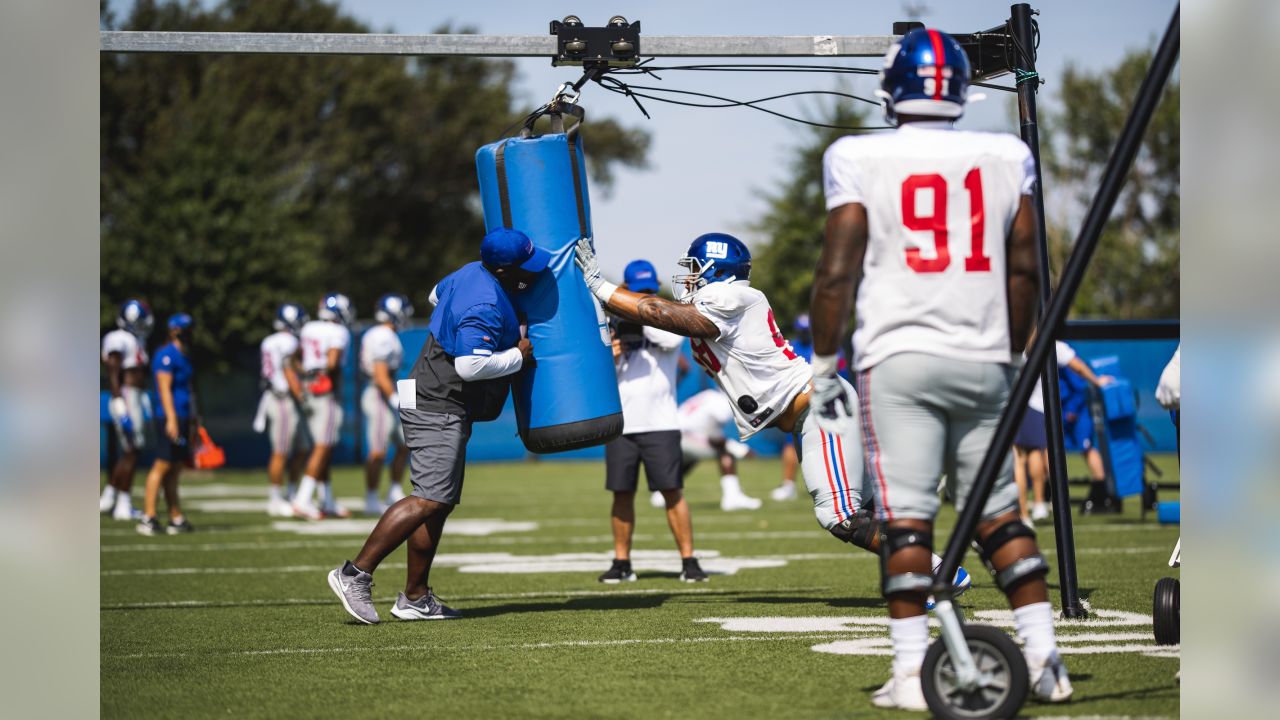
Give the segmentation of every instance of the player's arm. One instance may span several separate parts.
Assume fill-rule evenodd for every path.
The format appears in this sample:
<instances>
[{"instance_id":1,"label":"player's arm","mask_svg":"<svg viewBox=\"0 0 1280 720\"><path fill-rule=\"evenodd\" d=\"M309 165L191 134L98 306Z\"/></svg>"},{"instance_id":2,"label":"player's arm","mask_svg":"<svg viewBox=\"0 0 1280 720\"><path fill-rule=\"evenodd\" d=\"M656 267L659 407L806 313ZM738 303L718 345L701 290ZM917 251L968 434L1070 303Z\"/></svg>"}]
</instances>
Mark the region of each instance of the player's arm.
<instances>
[{"instance_id":1,"label":"player's arm","mask_svg":"<svg viewBox=\"0 0 1280 720\"><path fill-rule=\"evenodd\" d=\"M1007 294L1009 306L1009 322L1012 351L1020 354L1027 346L1035 319L1037 303L1038 279L1036 264L1036 222L1035 209L1030 195L1022 195L1019 209L1014 219L1012 230L1009 235L1007 246Z\"/></svg>"},{"instance_id":2,"label":"player's arm","mask_svg":"<svg viewBox=\"0 0 1280 720\"><path fill-rule=\"evenodd\" d=\"M300 374L300 353L296 351L285 358L283 369L283 373L291 395L299 402L303 401L304 397Z\"/></svg>"},{"instance_id":3,"label":"player's arm","mask_svg":"<svg viewBox=\"0 0 1280 720\"><path fill-rule=\"evenodd\" d=\"M339 348L329 348L326 352L326 359L327 361L326 372L336 379L340 367L342 350Z\"/></svg>"},{"instance_id":4,"label":"player's arm","mask_svg":"<svg viewBox=\"0 0 1280 720\"><path fill-rule=\"evenodd\" d=\"M824 234L823 248L815 273L810 312L814 356L833 357L837 355L851 306L862 277L862 270L868 237L868 225L865 207L859 203L850 203L833 208L828 214Z\"/></svg>"},{"instance_id":5,"label":"player's arm","mask_svg":"<svg viewBox=\"0 0 1280 720\"><path fill-rule=\"evenodd\" d=\"M719 328L709 319L702 315L693 305L674 302L657 296L626 290L604 280L600 272L598 263L588 241L584 239L578 242L576 261L582 270L587 287L608 310L621 318L687 337L706 338L717 338L720 334Z\"/></svg>"},{"instance_id":6,"label":"player's arm","mask_svg":"<svg viewBox=\"0 0 1280 720\"><path fill-rule=\"evenodd\" d=\"M105 363L107 370L108 381L110 393L113 398L120 397L122 393L123 379L123 367L122 354L116 350L108 353Z\"/></svg>"},{"instance_id":7,"label":"player's arm","mask_svg":"<svg viewBox=\"0 0 1280 720\"><path fill-rule=\"evenodd\" d=\"M170 439L176 442L179 436L179 427L173 395L172 387L173 381L173 373L162 370L155 373L157 393L166 417L165 433Z\"/></svg>"},{"instance_id":8,"label":"player's arm","mask_svg":"<svg viewBox=\"0 0 1280 720\"><path fill-rule=\"evenodd\" d=\"M1110 376L1099 376L1094 373L1087 363L1077 356L1067 363L1067 366L1078 374L1095 387L1101 387L1109 384L1115 380Z\"/></svg>"},{"instance_id":9,"label":"player's arm","mask_svg":"<svg viewBox=\"0 0 1280 720\"><path fill-rule=\"evenodd\" d=\"M396 392L394 383L391 376L387 362L383 360L378 360L373 363L373 373L372 378L375 385L381 393L384 399L389 402Z\"/></svg>"}]
</instances>

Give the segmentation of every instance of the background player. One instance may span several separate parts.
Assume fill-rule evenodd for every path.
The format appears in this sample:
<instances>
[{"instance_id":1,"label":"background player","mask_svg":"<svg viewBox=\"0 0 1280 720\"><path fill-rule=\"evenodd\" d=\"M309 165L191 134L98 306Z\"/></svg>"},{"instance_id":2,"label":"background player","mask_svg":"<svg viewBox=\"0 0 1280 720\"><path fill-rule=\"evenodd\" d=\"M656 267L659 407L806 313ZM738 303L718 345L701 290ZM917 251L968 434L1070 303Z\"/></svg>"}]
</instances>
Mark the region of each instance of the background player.
<instances>
[{"instance_id":1,"label":"background player","mask_svg":"<svg viewBox=\"0 0 1280 720\"><path fill-rule=\"evenodd\" d=\"M414 309L406 295L388 294L379 298L375 311L376 325L365 332L361 339L359 362L361 371L368 380L361 397L361 407L364 415L368 453L366 459L366 514L380 515L386 507L377 498L381 473L387 457L388 446L393 444L397 447L390 472L391 480L386 500L387 506L404 497L402 483L408 460L399 414L399 402L396 390L396 377L403 360L403 347L397 333L414 313Z\"/></svg>"},{"instance_id":2,"label":"background player","mask_svg":"<svg viewBox=\"0 0 1280 720\"><path fill-rule=\"evenodd\" d=\"M821 426L835 430L853 425L852 402L859 402L869 472L877 485L878 514L882 524L882 590L888 599L894 660L892 678L872 696L876 706L926 711L919 675L929 639L925 602L929 587L933 521L940 503L935 489L944 470L953 483L958 506L963 506L1007 400L1016 371L1011 359L1024 349L1034 318L1037 288L1034 209L1030 200L1036 173L1029 148L1013 135L956 131L951 124L963 111L970 70L966 55L949 35L922 27L909 33L887 53L880 84L892 133L845 137L835 142L824 155L824 186L828 211L823 252L817 267L811 312L814 336L814 406ZM1022 638L1036 698L1055 701L1068 699L1073 691L1057 649L1045 578L1048 569L1031 530L1021 523L1008 460L984 508L977 535L983 554L1013 607L1017 634ZM837 376L837 350L855 293L857 325L853 343L859 392L855 398Z\"/></svg>"},{"instance_id":3,"label":"background player","mask_svg":"<svg viewBox=\"0 0 1280 720\"><path fill-rule=\"evenodd\" d=\"M139 453L146 445L146 423L150 410L145 388L145 377L148 358L144 343L152 328L154 319L148 306L140 300L130 299L121 306L117 319L117 328L103 336L102 353L111 397L108 408L119 446L119 455L100 498L100 512L111 512L114 520L136 520L141 518L132 507L131 491Z\"/></svg>"},{"instance_id":4,"label":"background player","mask_svg":"<svg viewBox=\"0 0 1280 720\"><path fill-rule=\"evenodd\" d=\"M264 387L255 421L255 429L259 432L269 431L271 454L268 467L270 490L267 513L276 517L293 517L293 511L288 498L294 494L312 443L302 416L301 406L304 396L300 373L300 348L298 333L309 318L301 305L286 302L278 308L273 325L275 331L261 342L261 380ZM284 480L287 469L289 476L289 493L284 492Z\"/></svg>"},{"instance_id":5,"label":"background player","mask_svg":"<svg viewBox=\"0 0 1280 720\"><path fill-rule=\"evenodd\" d=\"M339 439L343 416L341 401L341 370L345 353L351 342L351 335L348 327L354 318L354 311L348 298L340 293L330 293L321 300L317 319L304 324L300 333L304 387L304 410L314 446L292 504L295 516L316 520L325 516L348 517L351 513L336 503L329 475L333 449ZM318 486L321 491L321 503L318 509L312 501Z\"/></svg>"},{"instance_id":6,"label":"background player","mask_svg":"<svg viewBox=\"0 0 1280 720\"><path fill-rule=\"evenodd\" d=\"M142 535L154 535L163 532L172 535L193 532L193 527L180 510L178 480L184 464L191 459L200 427L194 383L194 369L189 357L193 319L187 313L178 313L169 317L167 322L169 342L157 351L154 364L155 383L159 406L155 419L157 440L156 458L147 477L143 518L135 529ZM167 526L161 526L157 518L158 495L163 487L169 519Z\"/></svg>"},{"instance_id":7,"label":"background player","mask_svg":"<svg viewBox=\"0 0 1280 720\"><path fill-rule=\"evenodd\" d=\"M714 388L699 392L681 403L678 409L683 464L681 472L685 477L700 460L716 459L719 468L722 492L720 506L725 511L759 509L762 501L743 493L737 473L737 460L747 457L751 452L745 444L725 437L724 426L733 420L732 406L721 390Z\"/></svg>"}]
</instances>

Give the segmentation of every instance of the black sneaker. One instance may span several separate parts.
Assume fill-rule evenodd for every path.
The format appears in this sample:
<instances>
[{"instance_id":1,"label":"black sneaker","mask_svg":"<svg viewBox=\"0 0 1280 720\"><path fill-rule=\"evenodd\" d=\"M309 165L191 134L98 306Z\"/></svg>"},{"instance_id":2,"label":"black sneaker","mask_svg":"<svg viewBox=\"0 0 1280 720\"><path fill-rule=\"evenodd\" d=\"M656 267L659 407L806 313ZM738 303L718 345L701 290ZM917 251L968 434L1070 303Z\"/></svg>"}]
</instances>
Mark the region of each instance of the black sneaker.
<instances>
[{"instance_id":1,"label":"black sneaker","mask_svg":"<svg viewBox=\"0 0 1280 720\"><path fill-rule=\"evenodd\" d=\"M171 520L165 528L165 532L169 535L176 535L194 532L194 528L184 516L181 521L176 523Z\"/></svg>"},{"instance_id":2,"label":"black sneaker","mask_svg":"<svg viewBox=\"0 0 1280 720\"><path fill-rule=\"evenodd\" d=\"M144 517L135 528L140 535L152 536L164 533L164 528L155 517Z\"/></svg>"},{"instance_id":3,"label":"black sneaker","mask_svg":"<svg viewBox=\"0 0 1280 720\"><path fill-rule=\"evenodd\" d=\"M634 582L637 578L636 574L633 572L630 561L614 560L609 570L602 574L598 578L599 582L609 584L617 584L623 582Z\"/></svg>"},{"instance_id":4,"label":"black sneaker","mask_svg":"<svg viewBox=\"0 0 1280 720\"><path fill-rule=\"evenodd\" d=\"M683 568L678 580L682 582L690 583L699 582L705 582L709 580L709 576L700 566L697 559L693 557L682 559Z\"/></svg>"}]
</instances>

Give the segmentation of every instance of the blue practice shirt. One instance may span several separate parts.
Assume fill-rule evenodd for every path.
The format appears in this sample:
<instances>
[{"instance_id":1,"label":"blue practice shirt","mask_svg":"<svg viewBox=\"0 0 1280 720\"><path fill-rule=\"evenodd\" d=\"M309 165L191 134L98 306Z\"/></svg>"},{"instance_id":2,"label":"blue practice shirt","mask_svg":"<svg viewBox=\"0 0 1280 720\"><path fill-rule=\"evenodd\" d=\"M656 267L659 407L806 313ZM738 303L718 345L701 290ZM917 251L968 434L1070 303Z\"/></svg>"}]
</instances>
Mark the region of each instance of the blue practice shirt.
<instances>
[{"instance_id":1,"label":"blue practice shirt","mask_svg":"<svg viewBox=\"0 0 1280 720\"><path fill-rule=\"evenodd\" d=\"M192 395L191 386L193 375L193 367L188 357L172 342L162 347L156 354L152 363L155 375L169 372L172 376L172 394L176 414L179 419L188 419L192 413ZM166 418L163 402L156 402L156 418Z\"/></svg>"},{"instance_id":2,"label":"blue practice shirt","mask_svg":"<svg viewBox=\"0 0 1280 720\"><path fill-rule=\"evenodd\" d=\"M494 276L477 261L468 264L443 279L436 288L438 303L431 317L429 328L432 335L443 350L453 357L472 355L487 356L515 347L520 339L520 323L508 296Z\"/></svg>"}]
</instances>

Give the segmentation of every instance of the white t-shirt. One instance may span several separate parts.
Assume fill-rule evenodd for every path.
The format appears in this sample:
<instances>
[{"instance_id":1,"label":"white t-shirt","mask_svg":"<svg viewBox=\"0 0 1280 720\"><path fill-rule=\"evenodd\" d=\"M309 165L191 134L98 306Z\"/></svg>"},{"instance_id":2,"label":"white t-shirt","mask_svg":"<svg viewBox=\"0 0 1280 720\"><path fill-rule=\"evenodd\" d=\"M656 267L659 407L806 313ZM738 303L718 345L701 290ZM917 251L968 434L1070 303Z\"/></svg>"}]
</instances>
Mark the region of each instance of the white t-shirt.
<instances>
[{"instance_id":1,"label":"white t-shirt","mask_svg":"<svg viewBox=\"0 0 1280 720\"><path fill-rule=\"evenodd\" d=\"M1055 351L1058 368L1066 367L1077 355L1073 348L1061 341L1055 341ZM1029 408L1043 414L1044 410L1042 387L1042 381L1038 369L1028 368L1029 371L1037 372L1037 382L1028 403Z\"/></svg>"},{"instance_id":2,"label":"white t-shirt","mask_svg":"<svg viewBox=\"0 0 1280 720\"><path fill-rule=\"evenodd\" d=\"M867 209L869 234L857 304L857 327L853 338L856 370L866 370L897 352L922 352L966 361L1010 363L1011 359L1006 269L1006 240L1024 194L1031 194L1035 176L1033 159L1027 145L1014 135L954 130L948 123L908 123L892 133L841 137L824 154L824 186L828 210L857 202Z\"/></svg>"},{"instance_id":3,"label":"white t-shirt","mask_svg":"<svg viewBox=\"0 0 1280 720\"><path fill-rule=\"evenodd\" d=\"M290 391L284 370L290 360L299 350L299 339L289 331L278 331L264 338L260 345L261 363L261 376L269 385L274 392L282 394Z\"/></svg>"},{"instance_id":4,"label":"white t-shirt","mask_svg":"<svg viewBox=\"0 0 1280 720\"><path fill-rule=\"evenodd\" d=\"M305 324L300 333L300 340L302 351L302 366L304 372L325 371L328 366L328 351L335 348L340 350L339 361L340 364L351 341L350 331L344 326L336 322L321 320L312 320Z\"/></svg>"},{"instance_id":5,"label":"white t-shirt","mask_svg":"<svg viewBox=\"0 0 1280 720\"><path fill-rule=\"evenodd\" d=\"M725 438L724 427L733 417L733 409L728 399L720 389L710 389L699 392L679 405L679 422L682 433L712 440L719 440Z\"/></svg>"},{"instance_id":6,"label":"white t-shirt","mask_svg":"<svg viewBox=\"0 0 1280 720\"><path fill-rule=\"evenodd\" d=\"M776 419L807 386L811 377L811 370L807 362L796 354L779 330L767 298L746 281L722 281L708 284L696 292L692 300L694 307L721 331L715 339L690 339L694 358L718 384L730 401L741 438L745 440Z\"/></svg>"},{"instance_id":7,"label":"white t-shirt","mask_svg":"<svg viewBox=\"0 0 1280 720\"><path fill-rule=\"evenodd\" d=\"M102 339L102 359L105 363L111 353L119 353L121 357L121 368L130 369L142 367L148 363L149 357L142 344L134 334L122 329L118 329L108 332Z\"/></svg>"},{"instance_id":8,"label":"white t-shirt","mask_svg":"<svg viewBox=\"0 0 1280 720\"><path fill-rule=\"evenodd\" d=\"M379 361L385 362L393 380L402 363L404 350L401 342L395 330L384 324L378 324L364 333L361 340L359 362L361 371L368 377L373 377L374 364Z\"/></svg>"},{"instance_id":9,"label":"white t-shirt","mask_svg":"<svg viewBox=\"0 0 1280 720\"><path fill-rule=\"evenodd\" d=\"M640 341L624 344L623 353L615 360L615 365L624 418L624 434L677 430L679 426L675 396L676 376L683 337L660 329L643 327Z\"/></svg>"}]
</instances>

